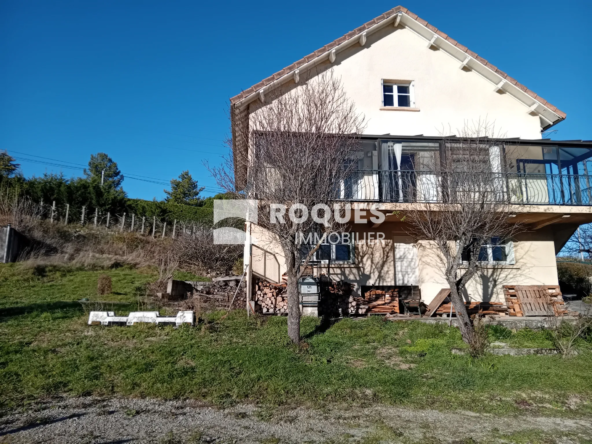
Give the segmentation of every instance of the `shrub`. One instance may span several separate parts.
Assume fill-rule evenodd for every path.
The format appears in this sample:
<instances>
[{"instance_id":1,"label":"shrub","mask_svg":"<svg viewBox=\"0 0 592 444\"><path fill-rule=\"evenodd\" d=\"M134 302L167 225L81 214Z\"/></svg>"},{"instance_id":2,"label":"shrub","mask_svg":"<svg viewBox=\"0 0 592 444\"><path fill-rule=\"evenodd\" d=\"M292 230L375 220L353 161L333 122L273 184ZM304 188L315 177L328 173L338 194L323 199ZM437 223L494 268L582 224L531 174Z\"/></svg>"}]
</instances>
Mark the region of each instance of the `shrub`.
<instances>
[{"instance_id":1,"label":"shrub","mask_svg":"<svg viewBox=\"0 0 592 444\"><path fill-rule=\"evenodd\" d=\"M98 295L106 295L111 293L112 291L112 280L110 276L105 274L103 274L98 277L97 291Z\"/></svg>"},{"instance_id":2,"label":"shrub","mask_svg":"<svg viewBox=\"0 0 592 444\"><path fill-rule=\"evenodd\" d=\"M238 276L242 275L244 271L244 267L243 258L240 258L234 263L232 271L234 275Z\"/></svg>"},{"instance_id":3,"label":"shrub","mask_svg":"<svg viewBox=\"0 0 592 444\"><path fill-rule=\"evenodd\" d=\"M492 340L504 340L509 339L512 335L512 331L506 327L502 325L492 325L488 326L489 336Z\"/></svg>"},{"instance_id":4,"label":"shrub","mask_svg":"<svg viewBox=\"0 0 592 444\"><path fill-rule=\"evenodd\" d=\"M581 297L588 296L592 291L592 283L590 279L592 278L592 266L584 264L565 262L558 262L558 273L561 289L564 294L575 294Z\"/></svg>"}]
</instances>

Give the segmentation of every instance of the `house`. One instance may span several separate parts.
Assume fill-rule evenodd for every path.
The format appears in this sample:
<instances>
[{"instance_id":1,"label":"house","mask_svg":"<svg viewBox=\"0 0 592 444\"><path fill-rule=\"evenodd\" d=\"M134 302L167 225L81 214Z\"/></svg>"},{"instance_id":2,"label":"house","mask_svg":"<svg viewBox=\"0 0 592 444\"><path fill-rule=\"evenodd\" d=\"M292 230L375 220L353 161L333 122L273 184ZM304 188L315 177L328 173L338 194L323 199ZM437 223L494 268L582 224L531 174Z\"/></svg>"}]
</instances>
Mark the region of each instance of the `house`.
<instances>
[{"instance_id":1,"label":"house","mask_svg":"<svg viewBox=\"0 0 592 444\"><path fill-rule=\"evenodd\" d=\"M496 269L495 276L483 274L469 283L467 297L473 300L504 300L502 285L558 285L556 255L580 224L592 222L592 188L589 170L592 166L592 142L551 140L542 138L541 133L566 118L566 114L481 57L405 8L398 6L249 88L231 99L233 132L238 150L247 150L247 143L238 137L237 125L248 125L250 115L266 104L271 92L279 88L296 89L314 73L329 69L340 78L348 95L368 120L359 157L357 178L342 199L359 204L374 203L388 216L378 228L365 225L352 228L359 233L380 230L387 240L387 247L373 252L362 259L354 249L331 248L317 258L322 265L330 259L331 277L352 283L358 294L371 287L408 287L419 290L423 301L429 303L447 283L427 251L411 241L400 219L390 214L423 201L443 202L442 192L433 187L436 160L442 157L442 127L459 128L469 119L489 118L504 135L499 145L489 151L492 171L499 175L505 198L510 199L516 220L528 224L528 230L509 241L494 240L485 247L483 260ZM253 246L252 269L256 275L279 281L285 267L280 247L272 243L265 248ZM255 225L252 230L253 237L266 237ZM414 183L413 191L408 191L402 183ZM243 171L235 171L236 176L247 174Z\"/></svg>"}]
</instances>

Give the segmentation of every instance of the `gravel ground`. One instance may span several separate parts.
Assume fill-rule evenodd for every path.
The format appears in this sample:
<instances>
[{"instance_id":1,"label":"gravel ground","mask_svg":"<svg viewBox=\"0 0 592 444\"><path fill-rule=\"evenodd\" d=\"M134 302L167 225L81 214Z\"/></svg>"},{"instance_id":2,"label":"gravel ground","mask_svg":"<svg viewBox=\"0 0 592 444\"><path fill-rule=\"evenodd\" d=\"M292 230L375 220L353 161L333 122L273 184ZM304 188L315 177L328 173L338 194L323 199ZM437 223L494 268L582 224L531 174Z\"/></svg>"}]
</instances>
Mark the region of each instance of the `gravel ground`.
<instances>
[{"instance_id":1,"label":"gravel ground","mask_svg":"<svg viewBox=\"0 0 592 444\"><path fill-rule=\"evenodd\" d=\"M507 433L538 431L549 437L556 436L558 440L544 441L561 443L584 442L592 438L592 422L590 418L580 419L553 418L524 415L517 417L501 417L465 412L441 412L430 410L417 410L386 406L375 406L355 409L337 408L318 410L304 408L286 409L269 409L243 405L221 410L192 401L169 401L130 399L73 398L40 403L20 413L11 413L0 418L0 443L178 443L182 442L205 443L278 443L327 442L334 443L351 442L464 442L489 442L500 431Z\"/></svg>"}]
</instances>

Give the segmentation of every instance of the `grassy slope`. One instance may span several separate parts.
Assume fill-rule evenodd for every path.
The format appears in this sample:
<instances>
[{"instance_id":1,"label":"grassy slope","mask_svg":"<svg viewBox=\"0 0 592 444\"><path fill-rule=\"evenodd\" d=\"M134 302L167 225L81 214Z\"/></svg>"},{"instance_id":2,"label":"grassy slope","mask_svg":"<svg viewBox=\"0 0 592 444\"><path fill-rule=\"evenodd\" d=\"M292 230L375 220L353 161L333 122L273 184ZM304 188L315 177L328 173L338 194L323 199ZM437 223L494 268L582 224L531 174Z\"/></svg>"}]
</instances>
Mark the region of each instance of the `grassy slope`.
<instances>
[{"instance_id":1,"label":"grassy slope","mask_svg":"<svg viewBox=\"0 0 592 444\"><path fill-rule=\"evenodd\" d=\"M430 326L419 323L385 322L378 318L357 321L345 319L325 330L316 319L304 319L302 327L306 342L300 350L286 343L286 318L248 318L239 310L222 319L222 313L211 313L195 328L180 328L144 326L103 328L87 326L85 309L76 301L82 298L94 299L98 274L107 273L112 277L114 293L100 299L129 302L129 306L116 306L114 311L137 310L138 287L156 277L153 271L124 268L104 271L88 271L71 268L35 268L19 265L0 265L0 403L8 407L43 396L60 394L149 396L166 398L185 397L205 399L224 406L242 400L278 404L288 403L381 402L446 409L453 408L511 414L526 410L559 413L568 406L583 414L592 414L592 353L587 351L570 360L552 356L502 357L489 356L478 360L451 354L450 347L463 347L458 331L442 325ZM526 330L513 334L508 331L495 331L498 338L518 346L551 346L545 333Z\"/></svg>"}]
</instances>

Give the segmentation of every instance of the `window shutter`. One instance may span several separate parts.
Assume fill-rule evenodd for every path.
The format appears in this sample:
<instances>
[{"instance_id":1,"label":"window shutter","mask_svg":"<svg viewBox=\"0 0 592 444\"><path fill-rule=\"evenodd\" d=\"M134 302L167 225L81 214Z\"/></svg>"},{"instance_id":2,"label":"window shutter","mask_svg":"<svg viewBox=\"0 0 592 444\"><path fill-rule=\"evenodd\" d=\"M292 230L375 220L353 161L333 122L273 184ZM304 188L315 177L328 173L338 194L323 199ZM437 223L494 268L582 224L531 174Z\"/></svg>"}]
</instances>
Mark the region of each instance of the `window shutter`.
<instances>
[{"instance_id":1,"label":"window shutter","mask_svg":"<svg viewBox=\"0 0 592 444\"><path fill-rule=\"evenodd\" d=\"M515 263L514 245L513 241L508 241L506 244L506 263L509 265L514 265Z\"/></svg>"},{"instance_id":2,"label":"window shutter","mask_svg":"<svg viewBox=\"0 0 592 444\"><path fill-rule=\"evenodd\" d=\"M381 79L381 91L382 103L382 107L386 106L384 104L384 81L385 80Z\"/></svg>"}]
</instances>

